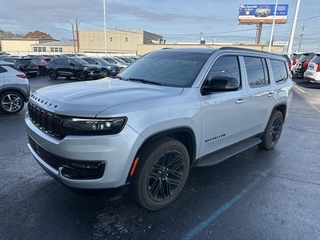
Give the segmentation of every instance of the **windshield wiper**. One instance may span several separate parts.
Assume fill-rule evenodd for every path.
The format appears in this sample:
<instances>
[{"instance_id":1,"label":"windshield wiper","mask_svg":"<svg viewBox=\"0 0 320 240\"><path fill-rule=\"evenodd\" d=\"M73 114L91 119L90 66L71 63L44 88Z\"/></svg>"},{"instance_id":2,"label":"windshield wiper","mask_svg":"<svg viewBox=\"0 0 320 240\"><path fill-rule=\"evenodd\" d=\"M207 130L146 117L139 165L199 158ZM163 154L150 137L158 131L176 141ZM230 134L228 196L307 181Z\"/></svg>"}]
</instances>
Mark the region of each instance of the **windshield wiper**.
<instances>
[{"instance_id":1,"label":"windshield wiper","mask_svg":"<svg viewBox=\"0 0 320 240\"><path fill-rule=\"evenodd\" d=\"M144 79L136 78L126 78L122 80L132 81L141 82L146 84L150 84L162 86L163 84L156 82Z\"/></svg>"}]
</instances>

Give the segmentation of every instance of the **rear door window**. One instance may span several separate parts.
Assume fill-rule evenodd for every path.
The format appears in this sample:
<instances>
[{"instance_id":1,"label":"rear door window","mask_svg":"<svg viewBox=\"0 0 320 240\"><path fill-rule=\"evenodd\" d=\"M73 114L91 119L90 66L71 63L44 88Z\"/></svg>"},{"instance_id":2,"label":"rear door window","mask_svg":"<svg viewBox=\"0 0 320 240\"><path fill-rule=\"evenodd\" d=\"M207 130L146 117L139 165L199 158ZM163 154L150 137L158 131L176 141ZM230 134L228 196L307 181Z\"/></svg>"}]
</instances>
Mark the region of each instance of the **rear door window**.
<instances>
[{"instance_id":1,"label":"rear door window","mask_svg":"<svg viewBox=\"0 0 320 240\"><path fill-rule=\"evenodd\" d=\"M247 75L247 77L248 83L250 87L254 87L265 86L270 84L270 81L266 65L266 62L264 58L255 57L251 57L245 56L244 59Z\"/></svg>"},{"instance_id":2,"label":"rear door window","mask_svg":"<svg viewBox=\"0 0 320 240\"><path fill-rule=\"evenodd\" d=\"M274 79L276 83L280 83L284 81L288 78L288 74L286 66L286 63L282 61L274 60L270 60L271 65Z\"/></svg>"}]
</instances>

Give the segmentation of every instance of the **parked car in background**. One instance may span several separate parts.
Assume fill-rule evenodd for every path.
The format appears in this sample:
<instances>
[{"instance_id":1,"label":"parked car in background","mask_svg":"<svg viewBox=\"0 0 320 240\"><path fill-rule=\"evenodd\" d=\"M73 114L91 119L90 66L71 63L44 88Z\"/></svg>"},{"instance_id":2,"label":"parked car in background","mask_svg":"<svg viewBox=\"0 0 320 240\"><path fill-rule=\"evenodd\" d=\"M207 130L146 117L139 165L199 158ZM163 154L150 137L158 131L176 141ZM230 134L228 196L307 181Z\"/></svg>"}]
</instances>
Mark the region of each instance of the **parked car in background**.
<instances>
[{"instance_id":1,"label":"parked car in background","mask_svg":"<svg viewBox=\"0 0 320 240\"><path fill-rule=\"evenodd\" d=\"M308 65L310 61L314 56L316 54L312 53L303 53L300 57L297 62L293 68L293 76L300 77L302 78L304 74L308 67Z\"/></svg>"},{"instance_id":2,"label":"parked car in background","mask_svg":"<svg viewBox=\"0 0 320 240\"><path fill-rule=\"evenodd\" d=\"M82 59L78 57L64 57L60 58L57 58L50 61L47 66L47 73L50 79L53 80L57 79L59 76L68 78L69 79L72 77L76 77L78 80L83 81L87 79L97 79L102 77L101 72L101 68L98 66L94 66L89 64L89 63Z\"/></svg>"},{"instance_id":3,"label":"parked car in background","mask_svg":"<svg viewBox=\"0 0 320 240\"><path fill-rule=\"evenodd\" d=\"M123 60L125 63L130 64L133 62L134 62L134 60L128 57L123 56L119 56L116 58Z\"/></svg>"},{"instance_id":4,"label":"parked car in background","mask_svg":"<svg viewBox=\"0 0 320 240\"><path fill-rule=\"evenodd\" d=\"M113 57L101 57L105 60L110 63L118 65L121 69L122 69L126 68L129 64L124 62L124 61L117 59Z\"/></svg>"},{"instance_id":5,"label":"parked car in background","mask_svg":"<svg viewBox=\"0 0 320 240\"><path fill-rule=\"evenodd\" d=\"M25 74L15 68L14 64L8 62L0 61L0 110L7 114L14 114L20 112L23 108L26 101L27 103L30 93L30 87L29 82Z\"/></svg>"},{"instance_id":6,"label":"parked car in background","mask_svg":"<svg viewBox=\"0 0 320 240\"><path fill-rule=\"evenodd\" d=\"M291 63L291 67L290 69L293 74L293 69L296 64L298 59L299 59L302 54L303 53L293 53L290 55Z\"/></svg>"},{"instance_id":7,"label":"parked car in background","mask_svg":"<svg viewBox=\"0 0 320 240\"><path fill-rule=\"evenodd\" d=\"M109 63L105 60L101 58L87 57L82 57L82 59L89 63L89 64L98 66L102 69L101 70L102 77L106 77L110 75L110 76L114 76L120 72L120 68L118 65Z\"/></svg>"},{"instance_id":8,"label":"parked car in background","mask_svg":"<svg viewBox=\"0 0 320 240\"><path fill-rule=\"evenodd\" d=\"M310 61L307 69L304 73L304 79L306 79L313 83L320 83L320 53L316 53L312 59Z\"/></svg>"},{"instance_id":9,"label":"parked car in background","mask_svg":"<svg viewBox=\"0 0 320 240\"><path fill-rule=\"evenodd\" d=\"M34 61L29 57L18 57L6 56L1 58L2 61L6 61L9 62L14 63L15 67L22 72L32 77L36 77L38 73L39 69L39 68L36 62Z\"/></svg>"},{"instance_id":10,"label":"parked car in background","mask_svg":"<svg viewBox=\"0 0 320 240\"><path fill-rule=\"evenodd\" d=\"M31 56L29 55L32 60L36 62L39 68L39 75L43 76L47 74L47 68L48 62L52 59L42 56L33 56L35 55Z\"/></svg>"}]
</instances>

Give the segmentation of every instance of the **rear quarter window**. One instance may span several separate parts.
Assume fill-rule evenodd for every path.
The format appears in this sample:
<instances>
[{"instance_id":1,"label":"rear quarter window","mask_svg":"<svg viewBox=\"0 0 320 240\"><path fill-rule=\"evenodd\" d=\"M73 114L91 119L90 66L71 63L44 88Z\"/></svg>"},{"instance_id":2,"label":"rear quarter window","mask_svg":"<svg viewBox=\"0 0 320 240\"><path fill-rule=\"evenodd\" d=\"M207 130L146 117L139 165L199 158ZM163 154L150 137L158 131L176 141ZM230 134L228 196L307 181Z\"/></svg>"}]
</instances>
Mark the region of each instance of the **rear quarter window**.
<instances>
[{"instance_id":1,"label":"rear quarter window","mask_svg":"<svg viewBox=\"0 0 320 240\"><path fill-rule=\"evenodd\" d=\"M287 67L286 62L281 61L277 60L270 60L271 65L273 74L274 80L276 83L280 83L286 80L288 77Z\"/></svg>"}]
</instances>

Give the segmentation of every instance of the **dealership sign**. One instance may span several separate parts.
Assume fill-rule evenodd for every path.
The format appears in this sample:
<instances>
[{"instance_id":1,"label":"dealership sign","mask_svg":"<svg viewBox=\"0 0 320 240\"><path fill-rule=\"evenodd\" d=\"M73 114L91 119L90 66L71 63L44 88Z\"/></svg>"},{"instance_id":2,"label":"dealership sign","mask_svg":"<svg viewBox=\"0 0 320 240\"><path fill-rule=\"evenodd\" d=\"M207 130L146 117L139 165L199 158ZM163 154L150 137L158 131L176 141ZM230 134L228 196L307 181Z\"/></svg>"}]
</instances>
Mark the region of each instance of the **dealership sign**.
<instances>
[{"instance_id":1,"label":"dealership sign","mask_svg":"<svg viewBox=\"0 0 320 240\"><path fill-rule=\"evenodd\" d=\"M239 10L239 23L250 24L254 24L263 23L272 24L274 19L276 24L277 23L286 23L289 5L287 4L279 4L277 5L276 16L275 13L275 8L276 8L275 4L241 4Z\"/></svg>"}]
</instances>

